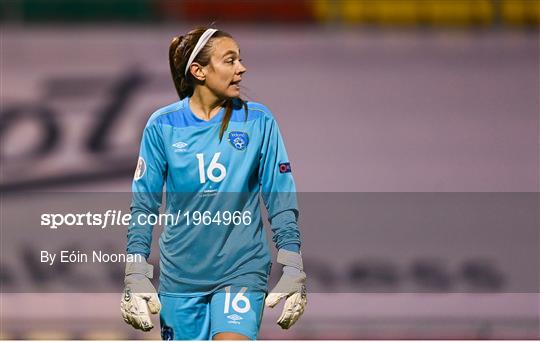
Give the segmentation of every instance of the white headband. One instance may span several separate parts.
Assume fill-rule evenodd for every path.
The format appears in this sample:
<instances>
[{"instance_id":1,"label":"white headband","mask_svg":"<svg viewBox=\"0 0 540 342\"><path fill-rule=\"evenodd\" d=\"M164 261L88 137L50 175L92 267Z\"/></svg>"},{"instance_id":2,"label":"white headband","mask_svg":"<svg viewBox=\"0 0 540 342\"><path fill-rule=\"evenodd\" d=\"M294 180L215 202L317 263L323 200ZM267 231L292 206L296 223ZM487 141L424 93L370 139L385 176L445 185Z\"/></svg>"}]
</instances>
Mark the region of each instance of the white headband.
<instances>
[{"instance_id":1,"label":"white headband","mask_svg":"<svg viewBox=\"0 0 540 342\"><path fill-rule=\"evenodd\" d=\"M215 29L207 29L201 36L198 41L188 60L185 70L186 77L190 66L193 62L193 61L200 51L206 44L213 34L217 31L219 30Z\"/></svg>"}]
</instances>

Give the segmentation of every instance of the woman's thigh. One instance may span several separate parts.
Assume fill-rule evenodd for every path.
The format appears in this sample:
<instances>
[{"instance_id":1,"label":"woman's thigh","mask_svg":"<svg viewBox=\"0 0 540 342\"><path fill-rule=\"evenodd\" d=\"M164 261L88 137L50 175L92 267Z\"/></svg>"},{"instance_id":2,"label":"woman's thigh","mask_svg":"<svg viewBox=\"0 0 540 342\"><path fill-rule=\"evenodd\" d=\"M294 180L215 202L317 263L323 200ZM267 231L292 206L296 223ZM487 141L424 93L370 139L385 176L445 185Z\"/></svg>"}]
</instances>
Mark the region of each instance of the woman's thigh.
<instances>
[{"instance_id":1,"label":"woman's thigh","mask_svg":"<svg viewBox=\"0 0 540 342\"><path fill-rule=\"evenodd\" d=\"M206 340L210 339L210 295L195 297L185 297L171 296L160 294L160 299L162 306L160 313L161 333L162 340Z\"/></svg>"}]
</instances>

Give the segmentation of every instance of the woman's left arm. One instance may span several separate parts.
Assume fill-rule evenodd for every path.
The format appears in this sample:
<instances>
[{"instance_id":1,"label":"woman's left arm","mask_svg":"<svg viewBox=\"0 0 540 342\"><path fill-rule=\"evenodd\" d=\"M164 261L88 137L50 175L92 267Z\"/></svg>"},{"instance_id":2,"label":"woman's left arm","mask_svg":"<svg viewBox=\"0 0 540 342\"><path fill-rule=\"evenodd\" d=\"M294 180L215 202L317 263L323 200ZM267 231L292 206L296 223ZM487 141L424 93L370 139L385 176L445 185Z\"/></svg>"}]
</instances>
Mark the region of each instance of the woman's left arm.
<instances>
[{"instance_id":1,"label":"woman's left arm","mask_svg":"<svg viewBox=\"0 0 540 342\"><path fill-rule=\"evenodd\" d=\"M272 308L279 303L281 299L286 298L283 310L276 323L284 329L288 329L296 322L303 313L307 303L306 284L306 275L303 270L303 264L300 251L301 239L297 222L299 214L295 185L290 164L282 137L277 124L273 117L267 116L265 122L264 141L261 152L261 159L259 175L262 197L268 212L273 234L273 240L278 250L277 262L283 265L283 274L280 280L265 299L265 305Z\"/></svg>"},{"instance_id":2,"label":"woman's left arm","mask_svg":"<svg viewBox=\"0 0 540 342\"><path fill-rule=\"evenodd\" d=\"M275 245L278 250L284 248L291 251L299 252L301 243L301 237L297 222L298 222L299 212L297 200L295 183L292 174L290 164L283 140L278 125L273 117L267 116L265 122L264 141L262 146L260 159L259 174L260 184L263 201L268 211L268 218L272 228L273 236L272 238Z\"/></svg>"}]
</instances>

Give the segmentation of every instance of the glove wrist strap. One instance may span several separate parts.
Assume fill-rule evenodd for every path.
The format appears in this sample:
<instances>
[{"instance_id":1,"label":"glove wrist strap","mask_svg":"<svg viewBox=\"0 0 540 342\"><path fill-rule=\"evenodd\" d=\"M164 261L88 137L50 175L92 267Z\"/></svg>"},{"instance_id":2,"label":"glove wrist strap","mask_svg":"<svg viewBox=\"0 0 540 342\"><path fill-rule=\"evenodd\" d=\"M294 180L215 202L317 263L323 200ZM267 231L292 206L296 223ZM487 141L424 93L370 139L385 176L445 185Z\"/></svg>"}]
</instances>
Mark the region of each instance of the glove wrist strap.
<instances>
[{"instance_id":1,"label":"glove wrist strap","mask_svg":"<svg viewBox=\"0 0 540 342\"><path fill-rule=\"evenodd\" d=\"M277 262L285 266L290 266L302 271L303 269L303 264L301 254L283 249L279 249L277 257Z\"/></svg>"},{"instance_id":2,"label":"glove wrist strap","mask_svg":"<svg viewBox=\"0 0 540 342\"><path fill-rule=\"evenodd\" d=\"M143 256L141 256L142 260L143 261L131 262L127 262L126 265L125 271L125 275L128 276L132 274L141 274L145 276L149 279L153 279L153 266L149 264L145 261Z\"/></svg>"}]
</instances>

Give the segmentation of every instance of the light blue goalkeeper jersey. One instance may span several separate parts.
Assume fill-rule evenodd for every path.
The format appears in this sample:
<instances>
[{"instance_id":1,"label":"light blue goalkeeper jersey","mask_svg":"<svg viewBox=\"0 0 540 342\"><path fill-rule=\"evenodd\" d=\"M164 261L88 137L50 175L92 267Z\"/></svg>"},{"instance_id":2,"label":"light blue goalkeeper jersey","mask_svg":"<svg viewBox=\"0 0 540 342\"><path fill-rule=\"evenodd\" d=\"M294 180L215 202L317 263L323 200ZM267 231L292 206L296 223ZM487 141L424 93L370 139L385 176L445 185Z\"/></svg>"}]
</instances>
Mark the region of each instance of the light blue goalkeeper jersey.
<instances>
[{"instance_id":1,"label":"light blue goalkeeper jersey","mask_svg":"<svg viewBox=\"0 0 540 342\"><path fill-rule=\"evenodd\" d=\"M162 202L164 184L166 184L166 203L165 212L168 216L159 240L160 252L160 292L181 295L199 295L209 293L230 285L248 287L248 291L268 291L267 282L271 264L271 257L259 207L259 192L268 211L276 247L300 245L300 233L297 225L298 211L295 186L287 154L277 123L268 108L256 102L246 102L247 110L240 100L234 100L233 112L229 124L220 142L219 133L225 108L207 122L199 118L190 109L188 97L180 101L160 109L151 116L144 130L138 163L132 187L133 197L131 207L132 217L128 232L127 252L149 256L154 222Z\"/></svg>"}]
</instances>

